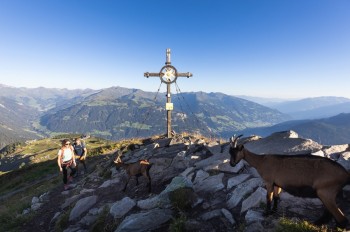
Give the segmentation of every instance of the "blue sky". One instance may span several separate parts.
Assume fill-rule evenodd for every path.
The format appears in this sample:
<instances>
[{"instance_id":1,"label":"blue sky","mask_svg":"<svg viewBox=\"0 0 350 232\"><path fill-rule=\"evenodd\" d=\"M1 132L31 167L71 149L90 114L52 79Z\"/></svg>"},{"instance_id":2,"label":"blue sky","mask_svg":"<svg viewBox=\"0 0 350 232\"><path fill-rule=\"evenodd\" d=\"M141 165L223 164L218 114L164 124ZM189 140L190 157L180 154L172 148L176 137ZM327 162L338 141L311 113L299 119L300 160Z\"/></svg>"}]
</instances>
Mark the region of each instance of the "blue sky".
<instances>
[{"instance_id":1,"label":"blue sky","mask_svg":"<svg viewBox=\"0 0 350 232\"><path fill-rule=\"evenodd\" d=\"M109 0L10 0L0 0L0 84L18 87L81 88L101 89L116 86L141 89L147 91L157 91L161 80L157 78L144 78L143 72L159 72L165 62L165 48L171 48L171 63L181 72L193 72L193 78L178 78L177 83L182 92L198 91L211 92L221 92L231 95L243 95L280 98L298 98L324 96L341 96L350 98L350 0L277 0L273 1L255 0L178 0L174 1L144 0L113 1ZM164 84L161 90L165 91Z\"/></svg>"}]
</instances>

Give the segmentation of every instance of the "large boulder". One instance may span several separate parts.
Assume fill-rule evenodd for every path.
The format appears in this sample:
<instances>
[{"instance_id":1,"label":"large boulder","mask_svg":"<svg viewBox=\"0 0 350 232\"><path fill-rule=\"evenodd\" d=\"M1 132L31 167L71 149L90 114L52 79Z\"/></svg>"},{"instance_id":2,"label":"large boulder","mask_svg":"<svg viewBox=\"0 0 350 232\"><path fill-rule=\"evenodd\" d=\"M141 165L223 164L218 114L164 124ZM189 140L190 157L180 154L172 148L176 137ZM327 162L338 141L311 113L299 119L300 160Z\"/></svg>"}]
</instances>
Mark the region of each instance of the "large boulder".
<instances>
[{"instance_id":1,"label":"large boulder","mask_svg":"<svg viewBox=\"0 0 350 232\"><path fill-rule=\"evenodd\" d=\"M252 152L259 154L282 154L280 155L286 154L290 155L305 154L316 152L322 149L322 145L309 139L298 138L296 133L293 131L287 131L283 132L277 132L265 138L249 142L245 144L245 148Z\"/></svg>"},{"instance_id":2,"label":"large boulder","mask_svg":"<svg viewBox=\"0 0 350 232\"><path fill-rule=\"evenodd\" d=\"M120 218L127 214L136 204L135 200L130 199L132 198L126 197L119 201L114 203L110 209L110 214L115 218Z\"/></svg>"},{"instance_id":3,"label":"large boulder","mask_svg":"<svg viewBox=\"0 0 350 232\"><path fill-rule=\"evenodd\" d=\"M77 219L90 209L97 201L98 197L95 195L93 196L86 197L84 198L79 200L74 207L71 212L69 217L69 221L73 221Z\"/></svg>"},{"instance_id":4,"label":"large boulder","mask_svg":"<svg viewBox=\"0 0 350 232\"><path fill-rule=\"evenodd\" d=\"M137 213L126 217L121 223L115 231L116 232L135 232L152 231L159 228L165 223L172 219L172 214L173 214L172 210L168 209L160 209L156 208L146 212Z\"/></svg>"}]
</instances>

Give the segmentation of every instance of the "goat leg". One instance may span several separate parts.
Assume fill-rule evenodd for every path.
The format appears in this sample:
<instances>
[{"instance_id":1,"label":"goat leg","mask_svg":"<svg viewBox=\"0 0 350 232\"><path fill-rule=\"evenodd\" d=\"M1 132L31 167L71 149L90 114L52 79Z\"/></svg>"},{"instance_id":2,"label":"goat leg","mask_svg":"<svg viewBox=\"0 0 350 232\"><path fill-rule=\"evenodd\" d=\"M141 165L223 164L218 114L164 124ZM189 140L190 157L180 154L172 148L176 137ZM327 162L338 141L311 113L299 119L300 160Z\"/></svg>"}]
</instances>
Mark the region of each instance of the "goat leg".
<instances>
[{"instance_id":1,"label":"goat leg","mask_svg":"<svg viewBox=\"0 0 350 232\"><path fill-rule=\"evenodd\" d=\"M131 177L129 175L126 182L126 183L123 190L125 192L128 184Z\"/></svg>"},{"instance_id":2,"label":"goat leg","mask_svg":"<svg viewBox=\"0 0 350 232\"><path fill-rule=\"evenodd\" d=\"M266 184L267 193L266 198L266 210L264 214L266 216L270 215L271 213L271 205L273 197L273 185L269 184Z\"/></svg>"},{"instance_id":3,"label":"goat leg","mask_svg":"<svg viewBox=\"0 0 350 232\"><path fill-rule=\"evenodd\" d=\"M321 217L314 222L315 225L320 226L320 225L328 223L332 218L332 214L325 208L323 213Z\"/></svg>"},{"instance_id":4,"label":"goat leg","mask_svg":"<svg viewBox=\"0 0 350 232\"><path fill-rule=\"evenodd\" d=\"M148 185L147 183L148 186L148 190L150 194L151 191L151 179L150 178L146 178L148 179Z\"/></svg>"},{"instance_id":5,"label":"goat leg","mask_svg":"<svg viewBox=\"0 0 350 232\"><path fill-rule=\"evenodd\" d=\"M278 202L279 204L280 199L279 195L282 189L279 187L275 186L274 188L273 199L274 203L272 211L275 212L277 212Z\"/></svg>"},{"instance_id":6,"label":"goat leg","mask_svg":"<svg viewBox=\"0 0 350 232\"><path fill-rule=\"evenodd\" d=\"M321 201L322 201L326 208L326 210L323 215L317 222L328 222L331 217L327 215L332 214L336 221L339 226L339 227L344 228L348 223L348 221L341 210L337 207L336 202L336 194L334 194L332 189L330 190L326 190L322 191L318 191L317 193Z\"/></svg>"}]
</instances>

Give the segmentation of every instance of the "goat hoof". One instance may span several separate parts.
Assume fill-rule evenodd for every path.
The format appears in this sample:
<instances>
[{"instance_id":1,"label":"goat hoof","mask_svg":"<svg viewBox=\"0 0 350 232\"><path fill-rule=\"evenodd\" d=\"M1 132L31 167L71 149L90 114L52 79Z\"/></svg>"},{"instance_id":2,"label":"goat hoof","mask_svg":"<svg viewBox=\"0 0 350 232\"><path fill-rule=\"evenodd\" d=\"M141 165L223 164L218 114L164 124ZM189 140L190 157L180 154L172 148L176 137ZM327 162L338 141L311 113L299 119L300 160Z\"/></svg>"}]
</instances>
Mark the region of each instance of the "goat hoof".
<instances>
[{"instance_id":1,"label":"goat hoof","mask_svg":"<svg viewBox=\"0 0 350 232\"><path fill-rule=\"evenodd\" d=\"M349 228L345 228L349 226L350 227L349 221L346 219L345 220L339 223L337 223L337 227L338 227L342 229L346 229L344 228L348 229Z\"/></svg>"}]
</instances>

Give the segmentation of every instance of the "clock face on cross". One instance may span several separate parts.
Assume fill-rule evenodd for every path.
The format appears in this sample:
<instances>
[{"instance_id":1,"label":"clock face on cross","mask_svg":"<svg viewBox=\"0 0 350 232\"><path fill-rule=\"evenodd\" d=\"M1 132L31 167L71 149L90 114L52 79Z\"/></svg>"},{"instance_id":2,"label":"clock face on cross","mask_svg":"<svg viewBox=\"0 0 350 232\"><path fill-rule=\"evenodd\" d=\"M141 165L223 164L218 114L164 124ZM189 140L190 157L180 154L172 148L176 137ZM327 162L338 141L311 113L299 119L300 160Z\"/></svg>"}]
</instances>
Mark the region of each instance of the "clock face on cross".
<instances>
[{"instance_id":1,"label":"clock face on cross","mask_svg":"<svg viewBox=\"0 0 350 232\"><path fill-rule=\"evenodd\" d=\"M174 83L176 81L177 77L177 72L176 68L170 65L167 65L163 67L160 72L160 78L162 82L167 83Z\"/></svg>"}]
</instances>

